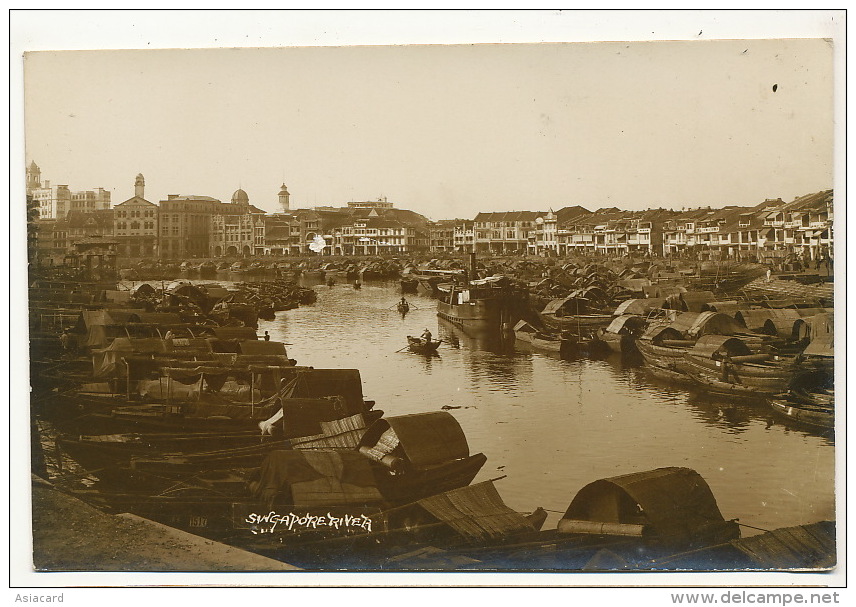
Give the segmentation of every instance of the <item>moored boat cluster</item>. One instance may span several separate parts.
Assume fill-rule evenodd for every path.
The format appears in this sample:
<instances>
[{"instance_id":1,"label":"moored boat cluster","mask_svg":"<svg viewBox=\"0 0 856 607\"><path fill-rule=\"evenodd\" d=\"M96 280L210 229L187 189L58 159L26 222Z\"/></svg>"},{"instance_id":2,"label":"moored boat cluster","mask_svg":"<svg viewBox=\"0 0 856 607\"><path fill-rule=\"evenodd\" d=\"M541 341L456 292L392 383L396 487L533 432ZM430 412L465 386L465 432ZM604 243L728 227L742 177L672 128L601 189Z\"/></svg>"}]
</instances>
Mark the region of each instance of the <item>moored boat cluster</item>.
<instances>
[{"instance_id":1,"label":"moored boat cluster","mask_svg":"<svg viewBox=\"0 0 856 607\"><path fill-rule=\"evenodd\" d=\"M31 293L33 328L34 411L49 426L62 481L78 496L111 511L130 511L209 537L312 568L463 569L496 568L597 569L690 567L687 553L706 555L703 563L747 564L736 523L724 519L705 480L687 468L666 468L596 480L579 490L554 529L542 529L548 514L540 508L523 514L506 507L493 480L470 484L488 459L483 453L472 454L460 424L445 410L406 415L384 414L364 394L358 369L316 369L289 358L284 344L258 337L256 319L285 309L277 299L309 304L315 294L284 281L244 283L232 289L186 282L118 292L112 285L80 285L72 292L35 286ZM810 361L818 379L828 367L820 335L827 334L831 356L831 302L795 302L791 308L774 308L759 299L723 300L713 292L696 291L675 282L632 276L617 280L609 267L568 268L548 278L539 263L503 278L487 268L421 268L403 275L442 277L429 283L439 296L438 313L460 328L524 332L536 348L599 347L646 353L647 341L659 348L645 364L702 384L740 386L750 377L792 407L816 395L817 385L806 382L789 394L776 383ZM407 340L412 351L437 350L430 338ZM678 502L667 510L657 496L672 495ZM72 328L56 339L57 324ZM733 304L734 315L719 312ZM747 368L769 370L750 375ZM578 277L560 288L567 276Z\"/></svg>"}]
</instances>

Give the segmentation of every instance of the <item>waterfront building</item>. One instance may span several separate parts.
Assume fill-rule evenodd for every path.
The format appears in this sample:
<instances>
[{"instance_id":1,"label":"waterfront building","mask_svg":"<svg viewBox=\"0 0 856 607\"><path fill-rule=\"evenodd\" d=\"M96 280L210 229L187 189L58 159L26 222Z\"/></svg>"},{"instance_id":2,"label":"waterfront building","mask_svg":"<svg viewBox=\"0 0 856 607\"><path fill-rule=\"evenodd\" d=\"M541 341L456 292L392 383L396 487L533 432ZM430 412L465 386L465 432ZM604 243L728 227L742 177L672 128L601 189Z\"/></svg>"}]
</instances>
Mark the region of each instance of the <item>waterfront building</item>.
<instances>
[{"instance_id":1,"label":"waterfront building","mask_svg":"<svg viewBox=\"0 0 856 607\"><path fill-rule=\"evenodd\" d=\"M80 191L72 192L66 184L51 186L50 180L42 181L41 171L34 161L26 168L26 193L31 196L38 205L40 219L64 219L70 211L94 211L110 209L111 193L100 187L90 191Z\"/></svg>"},{"instance_id":2,"label":"waterfront building","mask_svg":"<svg viewBox=\"0 0 856 607\"><path fill-rule=\"evenodd\" d=\"M529 234L535 230L535 219L547 214L543 212L531 211L510 211L506 212L481 212L474 219L475 238L474 245L477 252L500 254L519 254L526 253L529 247Z\"/></svg>"},{"instance_id":3,"label":"waterfront building","mask_svg":"<svg viewBox=\"0 0 856 607\"><path fill-rule=\"evenodd\" d=\"M213 212L210 219L210 233L209 248L211 257L225 257L263 255L265 247L265 211L250 204L248 194L240 188L233 193L230 204L220 203L213 207Z\"/></svg>"},{"instance_id":4,"label":"waterfront building","mask_svg":"<svg viewBox=\"0 0 856 607\"><path fill-rule=\"evenodd\" d=\"M114 225L113 234L117 243L117 253L120 258L136 259L157 257L158 243L158 224L159 206L144 198L145 181L142 174L137 174L135 181L135 193L133 197L116 205L113 210Z\"/></svg>"},{"instance_id":5,"label":"waterfront building","mask_svg":"<svg viewBox=\"0 0 856 607\"><path fill-rule=\"evenodd\" d=\"M459 252L470 253L475 251L475 240L474 221L470 220L456 220L453 237L454 243L454 251Z\"/></svg>"},{"instance_id":6,"label":"waterfront building","mask_svg":"<svg viewBox=\"0 0 856 607\"><path fill-rule=\"evenodd\" d=\"M208 257L210 252L211 217L218 211L221 201L212 197L196 195L181 195L169 194L167 200L160 200L158 255L163 259L185 260L191 258Z\"/></svg>"},{"instance_id":7,"label":"waterfront building","mask_svg":"<svg viewBox=\"0 0 856 607\"><path fill-rule=\"evenodd\" d=\"M433 222L429 226L429 251L434 252L450 252L455 250L455 242L454 238L455 232L455 228L462 220L454 219L452 220L441 220Z\"/></svg>"},{"instance_id":8,"label":"waterfront building","mask_svg":"<svg viewBox=\"0 0 856 607\"><path fill-rule=\"evenodd\" d=\"M567 236L571 233L567 232L567 226L576 218L591 213L586 209L578 205L570 207L565 207L554 213L551 208L545 216L536 218L535 223L535 228L530 234L528 248L530 253L538 255L562 255L567 253Z\"/></svg>"},{"instance_id":9,"label":"waterfront building","mask_svg":"<svg viewBox=\"0 0 856 607\"><path fill-rule=\"evenodd\" d=\"M802 196L790 202L770 205L763 209L763 244L759 246L765 258L776 258L799 254L806 260L814 260L826 254L832 249L833 237L833 190L827 190Z\"/></svg>"},{"instance_id":10,"label":"waterfront building","mask_svg":"<svg viewBox=\"0 0 856 607\"><path fill-rule=\"evenodd\" d=\"M264 217L265 226L264 239L264 254L281 256L286 255L299 255L301 248L301 223L299 217L294 213L278 213Z\"/></svg>"}]
</instances>

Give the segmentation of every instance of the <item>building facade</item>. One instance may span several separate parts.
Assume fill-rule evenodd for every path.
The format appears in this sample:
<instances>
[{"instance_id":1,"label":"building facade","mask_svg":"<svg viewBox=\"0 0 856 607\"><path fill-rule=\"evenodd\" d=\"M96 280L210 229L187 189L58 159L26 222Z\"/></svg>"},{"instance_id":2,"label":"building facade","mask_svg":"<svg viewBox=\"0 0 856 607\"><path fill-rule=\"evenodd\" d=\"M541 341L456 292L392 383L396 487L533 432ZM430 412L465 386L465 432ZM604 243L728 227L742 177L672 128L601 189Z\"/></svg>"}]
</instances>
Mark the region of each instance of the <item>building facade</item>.
<instances>
[{"instance_id":1,"label":"building facade","mask_svg":"<svg viewBox=\"0 0 856 607\"><path fill-rule=\"evenodd\" d=\"M158 229L159 207L144 198L145 181L142 174L138 174L135 180L135 193L133 197L118 204L113 209L114 225L113 234L117 244L117 254L120 259L145 259L158 257Z\"/></svg>"},{"instance_id":2,"label":"building facade","mask_svg":"<svg viewBox=\"0 0 856 607\"><path fill-rule=\"evenodd\" d=\"M111 193L99 187L91 191L82 191L72 192L66 184L51 186L50 180L42 182L41 171L36 162L31 162L26 171L27 194L33 197L38 206L41 219L63 219L71 210L88 212L110 209L111 199Z\"/></svg>"},{"instance_id":3,"label":"building facade","mask_svg":"<svg viewBox=\"0 0 856 607\"><path fill-rule=\"evenodd\" d=\"M529 249L529 238L536 226L535 220L547 214L543 212L529 211L510 211L506 212L479 213L474 220L474 228L475 232L474 245L477 252L497 254L517 254L526 253Z\"/></svg>"},{"instance_id":4,"label":"building facade","mask_svg":"<svg viewBox=\"0 0 856 607\"><path fill-rule=\"evenodd\" d=\"M263 255L265 250L265 212L249 203L249 198L246 192L240 188L233 193L230 204L217 203L210 218L210 229L209 252L211 257L227 257Z\"/></svg>"},{"instance_id":5,"label":"building facade","mask_svg":"<svg viewBox=\"0 0 856 607\"><path fill-rule=\"evenodd\" d=\"M211 217L219 210L220 201L212 197L195 195L184 196L170 194L166 200L160 200L158 254L161 259L180 260L208 257L210 252Z\"/></svg>"},{"instance_id":6,"label":"building facade","mask_svg":"<svg viewBox=\"0 0 856 607\"><path fill-rule=\"evenodd\" d=\"M470 253L475 252L475 240L474 221L470 220L456 220L453 237L454 243L454 250L457 252Z\"/></svg>"},{"instance_id":7,"label":"building facade","mask_svg":"<svg viewBox=\"0 0 856 607\"><path fill-rule=\"evenodd\" d=\"M460 220L454 219L452 220L441 220L433 222L429 225L429 252L450 252L455 251L455 227L459 224Z\"/></svg>"}]
</instances>

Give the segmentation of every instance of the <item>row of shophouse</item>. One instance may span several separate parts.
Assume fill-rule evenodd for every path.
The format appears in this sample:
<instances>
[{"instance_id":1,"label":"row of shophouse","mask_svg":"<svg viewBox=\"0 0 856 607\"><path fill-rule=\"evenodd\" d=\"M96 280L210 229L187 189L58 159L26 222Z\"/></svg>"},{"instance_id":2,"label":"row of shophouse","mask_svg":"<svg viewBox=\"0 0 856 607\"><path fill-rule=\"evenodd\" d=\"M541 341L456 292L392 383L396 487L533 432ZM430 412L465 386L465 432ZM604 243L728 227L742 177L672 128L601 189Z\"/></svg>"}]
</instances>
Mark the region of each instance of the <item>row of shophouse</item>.
<instances>
[{"instance_id":1,"label":"row of shophouse","mask_svg":"<svg viewBox=\"0 0 856 607\"><path fill-rule=\"evenodd\" d=\"M109 192L96 203L85 193L66 194L67 186L51 188L42 185L34 163L28 169L28 196L40 213L35 240L39 263L59 264L76 242L97 237L112 242L120 258L174 260L260 256L329 255L385 255L468 252L496 255L564 256L579 253L614 255L639 254L707 258L762 259L800 255L809 260L830 253L833 240L833 191L828 190L803 196L789 202L772 198L752 207L732 206L716 209L622 211L616 207L590 211L578 205L545 211L479 212L474 219L451 219L432 222L414 211L397 208L385 199L303 209L290 209L290 194L284 184L277 195L280 212L270 214L250 203L247 193L239 188L226 203L210 196L172 195L156 204L145 199L145 179L137 174L134 185L134 196L110 208ZM57 192L64 201L83 201L77 206L57 204Z\"/></svg>"},{"instance_id":2,"label":"row of shophouse","mask_svg":"<svg viewBox=\"0 0 856 607\"><path fill-rule=\"evenodd\" d=\"M753 207L730 205L719 209L703 208L677 211L666 209L631 211L609 208L592 211L576 206L542 212L522 211L479 213L473 221L457 220L452 239L434 250L473 251L486 254L525 254L545 256L562 256L574 254L692 256L701 259L729 258L734 259L765 259L801 256L806 260L832 254L834 210L832 189L799 197L788 203L780 199L769 199Z\"/></svg>"}]
</instances>

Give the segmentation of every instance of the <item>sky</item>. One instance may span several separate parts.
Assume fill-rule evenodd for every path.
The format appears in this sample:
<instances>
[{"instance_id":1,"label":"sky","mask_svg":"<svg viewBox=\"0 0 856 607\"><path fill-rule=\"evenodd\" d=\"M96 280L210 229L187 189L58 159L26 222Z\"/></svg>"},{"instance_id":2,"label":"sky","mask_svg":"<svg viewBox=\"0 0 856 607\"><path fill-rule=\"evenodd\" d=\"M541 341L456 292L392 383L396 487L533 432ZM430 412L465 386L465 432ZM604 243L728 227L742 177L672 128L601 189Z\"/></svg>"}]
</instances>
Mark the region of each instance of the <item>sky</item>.
<instances>
[{"instance_id":1,"label":"sky","mask_svg":"<svg viewBox=\"0 0 856 607\"><path fill-rule=\"evenodd\" d=\"M590 209L612 206L629 209L757 204L767 198L792 198L832 187L833 147L832 46L825 40L706 41L386 46L291 48L34 52L25 57L26 162L35 161L50 182L68 184L72 190L102 187L112 191L114 204L131 197L137 172L146 177L146 198L156 202L171 194L202 194L226 200L241 186L254 205L275 212L280 184L287 183L294 208L382 198L434 218L473 217L478 211L541 210L579 204Z\"/></svg>"}]
</instances>

